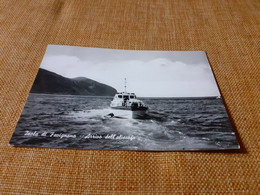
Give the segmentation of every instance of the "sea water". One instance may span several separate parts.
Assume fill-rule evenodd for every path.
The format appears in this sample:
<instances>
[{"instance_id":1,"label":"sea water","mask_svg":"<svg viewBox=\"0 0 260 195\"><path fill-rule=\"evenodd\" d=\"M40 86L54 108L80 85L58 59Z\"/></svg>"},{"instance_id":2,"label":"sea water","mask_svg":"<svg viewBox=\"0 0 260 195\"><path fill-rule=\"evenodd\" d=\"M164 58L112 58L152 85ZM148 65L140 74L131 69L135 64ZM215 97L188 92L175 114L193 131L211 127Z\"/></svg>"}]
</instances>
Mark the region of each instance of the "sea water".
<instances>
[{"instance_id":1,"label":"sea water","mask_svg":"<svg viewBox=\"0 0 260 195\"><path fill-rule=\"evenodd\" d=\"M114 97L98 97L84 96L62 95L36 94L30 93L28 99L10 143L11 145L44 147L65 148L125 150L151 150L155 151L160 150L164 151L173 150L200 150L235 149L239 148L234 131L232 129L224 106L221 99L213 98L140 98L149 108L146 115L143 119L139 119L108 117L107 115L112 112L109 106Z\"/></svg>"}]
</instances>

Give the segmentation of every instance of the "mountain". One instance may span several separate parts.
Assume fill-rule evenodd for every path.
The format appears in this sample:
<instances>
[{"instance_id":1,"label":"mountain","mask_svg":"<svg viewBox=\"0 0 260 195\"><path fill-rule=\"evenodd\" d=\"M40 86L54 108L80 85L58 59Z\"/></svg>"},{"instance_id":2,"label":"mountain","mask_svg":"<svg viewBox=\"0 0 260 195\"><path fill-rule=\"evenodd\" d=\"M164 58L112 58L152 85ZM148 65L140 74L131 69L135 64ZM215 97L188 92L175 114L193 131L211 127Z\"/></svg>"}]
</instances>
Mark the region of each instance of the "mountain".
<instances>
[{"instance_id":1,"label":"mountain","mask_svg":"<svg viewBox=\"0 0 260 195\"><path fill-rule=\"evenodd\" d=\"M30 92L33 93L57 94L78 95L99 96L114 96L116 92L117 93L116 89L113 88L109 86L90 79L83 77L79 77L71 79L70 78L66 78L62 76L52 72L40 68L37 75L31 90Z\"/></svg>"}]
</instances>

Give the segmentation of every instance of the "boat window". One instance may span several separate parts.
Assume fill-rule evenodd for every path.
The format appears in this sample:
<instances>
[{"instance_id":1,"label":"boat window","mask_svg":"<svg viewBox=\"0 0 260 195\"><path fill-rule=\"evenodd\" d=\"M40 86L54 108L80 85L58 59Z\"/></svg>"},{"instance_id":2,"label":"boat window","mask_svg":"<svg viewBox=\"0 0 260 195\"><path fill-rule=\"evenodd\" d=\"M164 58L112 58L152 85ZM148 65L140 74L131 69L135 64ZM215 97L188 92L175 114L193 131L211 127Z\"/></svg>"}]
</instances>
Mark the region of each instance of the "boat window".
<instances>
[{"instance_id":1,"label":"boat window","mask_svg":"<svg viewBox=\"0 0 260 195\"><path fill-rule=\"evenodd\" d=\"M125 100L129 100L129 96L124 95L123 98Z\"/></svg>"},{"instance_id":2,"label":"boat window","mask_svg":"<svg viewBox=\"0 0 260 195\"><path fill-rule=\"evenodd\" d=\"M134 96L132 95L131 94L130 99L134 99Z\"/></svg>"},{"instance_id":3,"label":"boat window","mask_svg":"<svg viewBox=\"0 0 260 195\"><path fill-rule=\"evenodd\" d=\"M118 95L118 98L122 98L122 95Z\"/></svg>"}]
</instances>

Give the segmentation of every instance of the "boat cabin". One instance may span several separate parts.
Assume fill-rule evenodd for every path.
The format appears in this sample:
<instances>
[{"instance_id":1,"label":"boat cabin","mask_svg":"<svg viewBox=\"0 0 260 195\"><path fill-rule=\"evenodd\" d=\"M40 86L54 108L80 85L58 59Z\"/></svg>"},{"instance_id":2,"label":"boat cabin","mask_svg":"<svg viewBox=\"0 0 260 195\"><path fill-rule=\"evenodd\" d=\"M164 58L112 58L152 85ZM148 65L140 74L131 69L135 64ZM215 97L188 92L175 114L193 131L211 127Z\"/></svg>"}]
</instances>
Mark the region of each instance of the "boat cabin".
<instances>
[{"instance_id":1,"label":"boat cabin","mask_svg":"<svg viewBox=\"0 0 260 195\"><path fill-rule=\"evenodd\" d=\"M145 111L149 108L140 100L138 100L135 94L136 93L132 93L123 92L115 94L114 99L111 101L110 106L111 108L125 110L129 110L137 112L141 112L141 111L145 113Z\"/></svg>"},{"instance_id":2,"label":"boat cabin","mask_svg":"<svg viewBox=\"0 0 260 195\"><path fill-rule=\"evenodd\" d=\"M136 95L133 93L119 93L115 95L115 98L119 99L126 100L136 99Z\"/></svg>"}]
</instances>

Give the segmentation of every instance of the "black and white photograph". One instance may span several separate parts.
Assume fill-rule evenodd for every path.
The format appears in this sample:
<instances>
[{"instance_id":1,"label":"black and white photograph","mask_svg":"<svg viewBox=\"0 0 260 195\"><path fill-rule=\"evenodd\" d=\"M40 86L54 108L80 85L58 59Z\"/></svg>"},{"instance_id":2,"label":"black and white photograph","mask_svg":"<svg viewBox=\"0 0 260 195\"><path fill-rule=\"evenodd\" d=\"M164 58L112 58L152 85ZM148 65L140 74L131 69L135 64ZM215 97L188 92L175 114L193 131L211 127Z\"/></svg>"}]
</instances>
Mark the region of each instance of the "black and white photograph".
<instances>
[{"instance_id":1,"label":"black and white photograph","mask_svg":"<svg viewBox=\"0 0 260 195\"><path fill-rule=\"evenodd\" d=\"M236 134L232 127L205 51L150 51L122 50L54 45L49 45L46 51L22 113L10 142L14 146L61 148L113 150L164 151L227 150L240 148L236 138Z\"/></svg>"}]
</instances>

